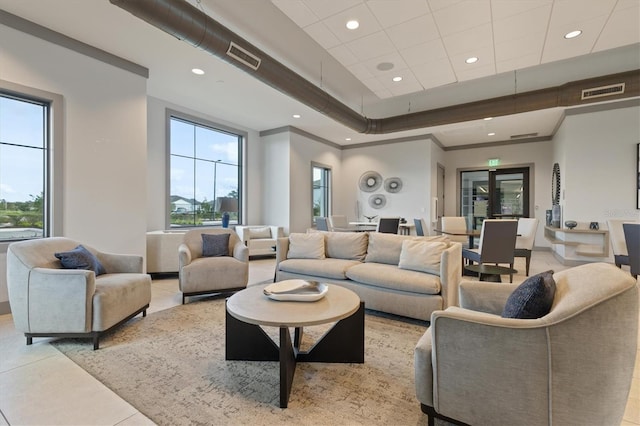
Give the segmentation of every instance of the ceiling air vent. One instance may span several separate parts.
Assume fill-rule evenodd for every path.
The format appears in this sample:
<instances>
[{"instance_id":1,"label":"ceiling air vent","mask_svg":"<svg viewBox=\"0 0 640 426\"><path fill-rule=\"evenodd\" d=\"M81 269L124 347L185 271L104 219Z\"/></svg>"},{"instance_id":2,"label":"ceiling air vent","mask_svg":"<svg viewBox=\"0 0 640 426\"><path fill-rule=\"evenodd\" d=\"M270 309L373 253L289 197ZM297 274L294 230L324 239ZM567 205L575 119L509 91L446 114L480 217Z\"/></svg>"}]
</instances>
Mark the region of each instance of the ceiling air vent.
<instances>
[{"instance_id":1,"label":"ceiling air vent","mask_svg":"<svg viewBox=\"0 0 640 426\"><path fill-rule=\"evenodd\" d=\"M232 42L231 41L229 47L226 53L230 56L246 65L255 70L257 70L260 65L261 61L260 59L243 48L239 46Z\"/></svg>"},{"instance_id":2,"label":"ceiling air vent","mask_svg":"<svg viewBox=\"0 0 640 426\"><path fill-rule=\"evenodd\" d=\"M538 136L538 133L536 132L534 133L521 134L515 135L511 135L510 137L511 139L515 139L530 138Z\"/></svg>"},{"instance_id":3,"label":"ceiling air vent","mask_svg":"<svg viewBox=\"0 0 640 426\"><path fill-rule=\"evenodd\" d=\"M618 84L610 85L587 89L582 90L582 94L581 99L583 100L595 98L620 94L624 93L625 83L620 83Z\"/></svg>"}]
</instances>

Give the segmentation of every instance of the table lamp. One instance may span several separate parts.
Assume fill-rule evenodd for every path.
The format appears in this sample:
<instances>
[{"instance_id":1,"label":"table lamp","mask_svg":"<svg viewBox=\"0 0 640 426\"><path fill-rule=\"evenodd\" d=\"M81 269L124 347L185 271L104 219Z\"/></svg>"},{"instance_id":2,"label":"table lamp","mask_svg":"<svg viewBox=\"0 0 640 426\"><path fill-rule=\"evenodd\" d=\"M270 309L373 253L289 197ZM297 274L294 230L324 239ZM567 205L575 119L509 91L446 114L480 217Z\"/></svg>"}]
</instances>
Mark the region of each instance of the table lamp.
<instances>
[{"instance_id":1,"label":"table lamp","mask_svg":"<svg viewBox=\"0 0 640 426\"><path fill-rule=\"evenodd\" d=\"M238 212L238 199L230 197L217 197L215 204L215 210L222 213L222 228L229 228L229 212Z\"/></svg>"}]
</instances>

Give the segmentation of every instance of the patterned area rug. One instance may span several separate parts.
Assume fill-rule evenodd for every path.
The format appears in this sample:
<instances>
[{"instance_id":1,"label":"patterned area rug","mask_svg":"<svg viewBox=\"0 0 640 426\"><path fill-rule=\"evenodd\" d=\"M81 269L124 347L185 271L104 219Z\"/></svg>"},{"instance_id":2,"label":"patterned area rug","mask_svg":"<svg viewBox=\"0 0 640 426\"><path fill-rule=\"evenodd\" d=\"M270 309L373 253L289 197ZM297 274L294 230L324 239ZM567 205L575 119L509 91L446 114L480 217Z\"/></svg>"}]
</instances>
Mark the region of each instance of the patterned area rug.
<instances>
[{"instance_id":1,"label":"patterned area rug","mask_svg":"<svg viewBox=\"0 0 640 426\"><path fill-rule=\"evenodd\" d=\"M103 338L100 349L94 352L88 340L63 339L53 343L61 352L159 425L215 425L240 424L263 425L289 424L304 425L410 425L425 424L427 417L421 413L414 389L413 348L426 329L425 323L411 323L367 313L365 317L365 364L299 363L296 370L288 409L279 409L279 366L277 362L225 361L224 299L207 298L151 314L145 318L137 317ZM327 326L305 327L305 346L325 332ZM264 328L274 339L277 335L278 328Z\"/></svg>"}]
</instances>

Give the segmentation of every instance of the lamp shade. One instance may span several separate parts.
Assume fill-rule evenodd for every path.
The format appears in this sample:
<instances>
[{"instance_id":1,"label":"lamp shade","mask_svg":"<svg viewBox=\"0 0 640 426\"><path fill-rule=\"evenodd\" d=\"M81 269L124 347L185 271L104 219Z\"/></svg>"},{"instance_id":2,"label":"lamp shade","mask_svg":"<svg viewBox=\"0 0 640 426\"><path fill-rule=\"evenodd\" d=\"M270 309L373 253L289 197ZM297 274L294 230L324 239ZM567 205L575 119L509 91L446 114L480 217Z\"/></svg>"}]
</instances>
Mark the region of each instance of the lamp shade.
<instances>
[{"instance_id":1,"label":"lamp shade","mask_svg":"<svg viewBox=\"0 0 640 426\"><path fill-rule=\"evenodd\" d=\"M215 210L219 212L238 212L238 199L230 197L217 197L215 204Z\"/></svg>"}]
</instances>

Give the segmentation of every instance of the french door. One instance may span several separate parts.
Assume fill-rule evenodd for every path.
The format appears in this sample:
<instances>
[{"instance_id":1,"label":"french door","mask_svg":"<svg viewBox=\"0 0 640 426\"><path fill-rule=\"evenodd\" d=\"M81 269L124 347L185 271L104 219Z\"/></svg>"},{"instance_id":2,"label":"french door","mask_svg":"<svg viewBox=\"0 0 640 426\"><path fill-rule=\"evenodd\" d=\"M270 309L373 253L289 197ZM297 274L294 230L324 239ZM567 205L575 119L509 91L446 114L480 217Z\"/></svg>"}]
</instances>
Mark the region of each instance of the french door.
<instances>
[{"instance_id":1,"label":"french door","mask_svg":"<svg viewBox=\"0 0 640 426\"><path fill-rule=\"evenodd\" d=\"M529 167L511 168L489 170L461 171L461 215L467 218L468 226L474 229L479 229L486 218L510 218L529 217L530 210L529 195Z\"/></svg>"}]
</instances>

